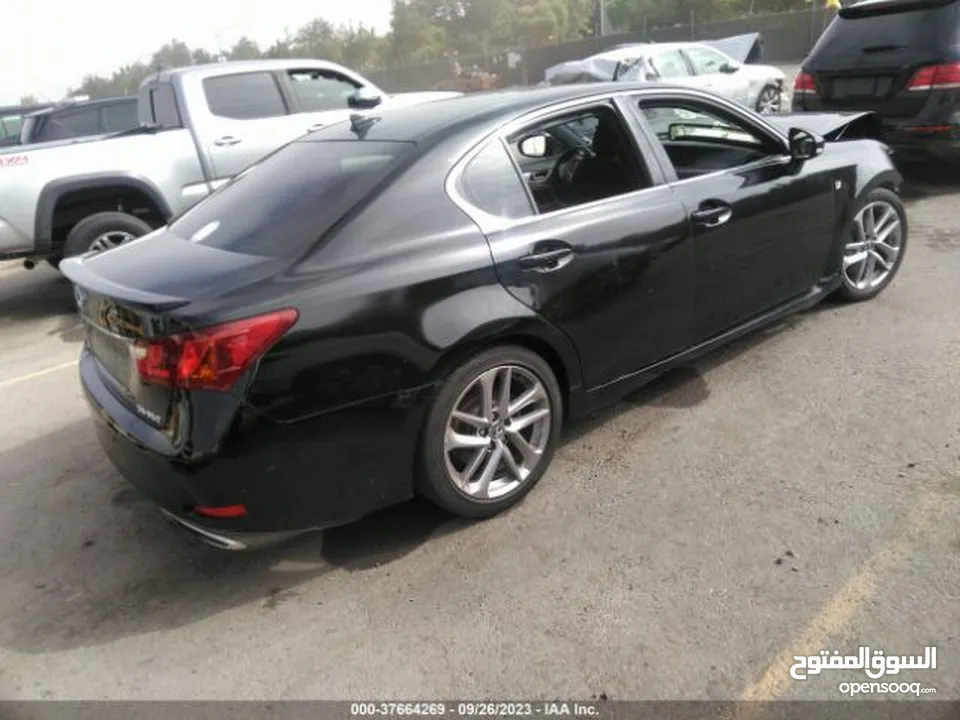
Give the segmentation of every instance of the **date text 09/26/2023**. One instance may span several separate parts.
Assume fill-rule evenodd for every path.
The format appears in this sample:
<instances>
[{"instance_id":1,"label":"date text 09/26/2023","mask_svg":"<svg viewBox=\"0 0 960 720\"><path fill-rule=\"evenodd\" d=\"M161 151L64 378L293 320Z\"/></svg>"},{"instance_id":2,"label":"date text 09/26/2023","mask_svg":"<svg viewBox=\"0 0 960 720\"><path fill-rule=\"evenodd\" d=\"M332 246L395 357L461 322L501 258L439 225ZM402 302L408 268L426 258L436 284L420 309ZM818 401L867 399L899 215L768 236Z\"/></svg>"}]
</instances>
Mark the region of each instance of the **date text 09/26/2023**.
<instances>
[{"instance_id":1,"label":"date text 09/26/2023","mask_svg":"<svg viewBox=\"0 0 960 720\"><path fill-rule=\"evenodd\" d=\"M600 714L595 704L578 702L502 702L480 701L478 702L366 702L350 703L350 716L355 717L513 717L535 716L558 717L590 717Z\"/></svg>"}]
</instances>

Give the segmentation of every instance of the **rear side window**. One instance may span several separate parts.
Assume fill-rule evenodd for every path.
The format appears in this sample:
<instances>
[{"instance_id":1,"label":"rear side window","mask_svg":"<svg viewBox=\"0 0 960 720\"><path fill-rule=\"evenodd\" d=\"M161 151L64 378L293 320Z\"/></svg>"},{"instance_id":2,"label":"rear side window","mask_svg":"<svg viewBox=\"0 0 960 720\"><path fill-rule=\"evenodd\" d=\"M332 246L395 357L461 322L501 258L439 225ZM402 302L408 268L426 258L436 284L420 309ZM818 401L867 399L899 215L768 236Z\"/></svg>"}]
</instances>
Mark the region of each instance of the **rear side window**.
<instances>
[{"instance_id":1,"label":"rear side window","mask_svg":"<svg viewBox=\"0 0 960 720\"><path fill-rule=\"evenodd\" d=\"M488 143L481 152L472 159L465 168L459 182L459 190L466 200L479 209L492 215L510 219L522 218L534 214L528 195L512 162L499 140L495 140Z\"/></svg>"},{"instance_id":2,"label":"rear side window","mask_svg":"<svg viewBox=\"0 0 960 720\"><path fill-rule=\"evenodd\" d=\"M180 237L203 245L233 252L277 258L293 258L306 252L350 209L371 194L383 180L413 157L416 145L408 142L352 141L310 141L293 142L263 159L235 177L228 183L192 208L170 225L169 230Z\"/></svg>"},{"instance_id":3,"label":"rear side window","mask_svg":"<svg viewBox=\"0 0 960 720\"><path fill-rule=\"evenodd\" d=\"M935 51L945 46L948 40L957 34L956 22L958 18L957 3L927 2L885 2L862 8L848 7L840 11L840 15L832 22L811 51L811 56L826 58L845 55L858 57L864 54L877 56L878 59L888 56L892 59L905 51Z\"/></svg>"},{"instance_id":4,"label":"rear side window","mask_svg":"<svg viewBox=\"0 0 960 720\"><path fill-rule=\"evenodd\" d=\"M102 114L103 128L104 132L119 132L131 129L137 127L138 123L137 105L136 102L125 102L106 105L102 108Z\"/></svg>"},{"instance_id":5,"label":"rear side window","mask_svg":"<svg viewBox=\"0 0 960 720\"><path fill-rule=\"evenodd\" d=\"M213 114L223 118L251 120L282 116L288 113L277 82L272 73L264 72L256 72L213 77L203 80L203 86L209 109Z\"/></svg>"},{"instance_id":6,"label":"rear side window","mask_svg":"<svg viewBox=\"0 0 960 720\"><path fill-rule=\"evenodd\" d=\"M163 84L150 89L148 98L149 98L151 118L149 121L163 128L178 128L182 126L181 119L176 100L176 96L172 86L167 84Z\"/></svg>"}]
</instances>

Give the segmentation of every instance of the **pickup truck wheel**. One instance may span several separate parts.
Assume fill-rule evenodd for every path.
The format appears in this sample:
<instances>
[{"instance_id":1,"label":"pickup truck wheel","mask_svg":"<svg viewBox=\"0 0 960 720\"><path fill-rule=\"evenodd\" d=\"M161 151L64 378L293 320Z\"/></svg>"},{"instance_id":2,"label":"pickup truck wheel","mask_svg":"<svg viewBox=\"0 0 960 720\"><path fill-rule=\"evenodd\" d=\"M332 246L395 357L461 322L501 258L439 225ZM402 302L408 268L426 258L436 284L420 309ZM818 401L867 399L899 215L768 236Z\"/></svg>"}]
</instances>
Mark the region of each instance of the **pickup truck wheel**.
<instances>
[{"instance_id":1,"label":"pickup truck wheel","mask_svg":"<svg viewBox=\"0 0 960 720\"><path fill-rule=\"evenodd\" d=\"M129 214L118 212L100 212L87 217L76 224L68 234L64 244L62 256L66 258L91 252L101 252L147 234L154 229L142 220Z\"/></svg>"}]
</instances>

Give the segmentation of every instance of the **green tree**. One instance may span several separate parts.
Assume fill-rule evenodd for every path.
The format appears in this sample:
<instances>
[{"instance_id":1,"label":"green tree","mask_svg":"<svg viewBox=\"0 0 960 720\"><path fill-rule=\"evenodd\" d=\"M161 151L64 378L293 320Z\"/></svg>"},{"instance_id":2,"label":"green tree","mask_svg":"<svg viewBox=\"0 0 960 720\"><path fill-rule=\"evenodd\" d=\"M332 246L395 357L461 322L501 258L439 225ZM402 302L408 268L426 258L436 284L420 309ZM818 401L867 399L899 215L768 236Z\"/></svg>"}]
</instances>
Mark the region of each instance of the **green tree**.
<instances>
[{"instance_id":1,"label":"green tree","mask_svg":"<svg viewBox=\"0 0 960 720\"><path fill-rule=\"evenodd\" d=\"M198 65L203 64L208 64L216 62L218 58L212 53L202 48L192 49L191 55L193 63Z\"/></svg>"},{"instance_id":2,"label":"green tree","mask_svg":"<svg viewBox=\"0 0 960 720\"><path fill-rule=\"evenodd\" d=\"M394 0L390 41L390 55L393 62L402 65L413 65L427 63L443 57L451 48L447 43L444 28L432 23L435 8L423 0Z\"/></svg>"},{"instance_id":3,"label":"green tree","mask_svg":"<svg viewBox=\"0 0 960 720\"><path fill-rule=\"evenodd\" d=\"M161 47L152 55L151 66L155 67L172 68L190 66L193 62L193 56L190 50L186 44L179 40L174 39Z\"/></svg>"},{"instance_id":4,"label":"green tree","mask_svg":"<svg viewBox=\"0 0 960 720\"><path fill-rule=\"evenodd\" d=\"M242 36L227 53L229 60L253 60L262 57L262 53L258 44L247 36Z\"/></svg>"}]
</instances>

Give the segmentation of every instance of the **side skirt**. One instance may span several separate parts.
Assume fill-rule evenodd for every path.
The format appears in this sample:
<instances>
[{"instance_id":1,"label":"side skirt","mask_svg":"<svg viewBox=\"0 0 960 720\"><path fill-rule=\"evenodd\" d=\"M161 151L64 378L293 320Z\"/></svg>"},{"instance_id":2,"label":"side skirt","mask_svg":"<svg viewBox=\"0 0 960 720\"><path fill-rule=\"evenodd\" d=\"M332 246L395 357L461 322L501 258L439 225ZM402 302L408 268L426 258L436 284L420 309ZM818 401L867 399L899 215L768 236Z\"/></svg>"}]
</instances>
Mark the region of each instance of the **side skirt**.
<instances>
[{"instance_id":1,"label":"side skirt","mask_svg":"<svg viewBox=\"0 0 960 720\"><path fill-rule=\"evenodd\" d=\"M839 274L824 278L810 291L719 335L645 368L588 392L585 407L586 412L594 412L616 402L626 395L645 385L673 369L690 364L694 360L739 339L817 305L839 287L841 280Z\"/></svg>"}]
</instances>

